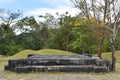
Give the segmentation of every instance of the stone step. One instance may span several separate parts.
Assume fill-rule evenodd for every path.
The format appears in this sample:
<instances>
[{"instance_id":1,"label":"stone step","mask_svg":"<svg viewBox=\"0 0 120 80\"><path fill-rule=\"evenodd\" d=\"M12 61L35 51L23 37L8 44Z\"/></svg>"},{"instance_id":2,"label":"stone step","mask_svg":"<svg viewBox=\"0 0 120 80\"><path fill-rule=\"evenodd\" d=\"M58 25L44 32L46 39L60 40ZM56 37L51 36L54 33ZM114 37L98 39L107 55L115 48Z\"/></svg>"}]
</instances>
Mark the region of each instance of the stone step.
<instances>
[{"instance_id":1,"label":"stone step","mask_svg":"<svg viewBox=\"0 0 120 80\"><path fill-rule=\"evenodd\" d=\"M58 72L56 71L63 72L93 72L91 71L98 72L107 72L105 71L109 72L111 69L111 65L110 61L106 60L103 60L87 56L81 55L71 55L67 56L61 55L28 55L28 58L26 59L18 59L10 60L8 61L8 65L7 65L4 67L6 71L7 70L19 72L39 72L37 71L44 72L52 72L50 71L54 72Z\"/></svg>"},{"instance_id":2,"label":"stone step","mask_svg":"<svg viewBox=\"0 0 120 80\"><path fill-rule=\"evenodd\" d=\"M75 65L77 66L70 65L64 66L65 65L61 66L28 66L16 67L15 70L16 72L21 73L35 72L107 72L107 68L103 66L98 66L100 67L95 66L97 67L92 66L88 65L90 66L79 66Z\"/></svg>"},{"instance_id":3,"label":"stone step","mask_svg":"<svg viewBox=\"0 0 120 80\"><path fill-rule=\"evenodd\" d=\"M68 57L68 59L71 58L83 58L81 59L85 58L84 59L88 58L86 59L91 58L93 57L82 55L43 55L33 54L29 54L28 57L29 59L38 58L45 58L49 59L47 58L51 59L49 58L54 59L58 58L61 59L65 59L63 58L67 59Z\"/></svg>"},{"instance_id":4,"label":"stone step","mask_svg":"<svg viewBox=\"0 0 120 80\"><path fill-rule=\"evenodd\" d=\"M30 66L35 65L96 65L97 64L97 60L93 59L70 59L72 60L68 59L18 59L16 60L9 60L8 65L14 67L19 66L32 65Z\"/></svg>"}]
</instances>

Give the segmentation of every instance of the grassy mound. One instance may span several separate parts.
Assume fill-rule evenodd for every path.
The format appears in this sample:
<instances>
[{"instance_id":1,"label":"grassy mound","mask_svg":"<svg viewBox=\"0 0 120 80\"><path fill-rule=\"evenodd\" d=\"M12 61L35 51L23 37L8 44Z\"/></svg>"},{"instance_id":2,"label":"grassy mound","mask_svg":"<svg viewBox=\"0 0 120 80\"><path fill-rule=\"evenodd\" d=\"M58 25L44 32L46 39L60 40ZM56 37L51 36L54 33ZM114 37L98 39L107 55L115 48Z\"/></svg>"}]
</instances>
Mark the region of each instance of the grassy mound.
<instances>
[{"instance_id":1,"label":"grassy mound","mask_svg":"<svg viewBox=\"0 0 120 80\"><path fill-rule=\"evenodd\" d=\"M120 70L120 51L116 51L115 55L116 57L116 68L118 69L119 68ZM103 59L107 59L111 61L111 52L107 52L102 54Z\"/></svg>"},{"instance_id":2,"label":"grassy mound","mask_svg":"<svg viewBox=\"0 0 120 80\"><path fill-rule=\"evenodd\" d=\"M20 52L19 52L16 54L12 56L5 58L5 60L8 59L6 60L10 59L14 59L27 58L28 54L33 54L46 55L74 55L76 54L71 52L59 50L53 49L42 49L37 51L31 50L24 50ZM117 60L116 63L117 68L120 68L120 51L116 51L116 54L115 55ZM111 61L111 52L105 52L107 53L102 53L102 55L103 59L107 59ZM4 60L3 58L2 60Z\"/></svg>"},{"instance_id":3,"label":"grassy mound","mask_svg":"<svg viewBox=\"0 0 120 80\"><path fill-rule=\"evenodd\" d=\"M107 59L111 61L111 55L112 57L111 52L104 52L106 53L102 53L102 57L103 59ZM118 62L120 62L120 51L116 51L115 54L117 61ZM92 55L95 56L97 56L97 54Z\"/></svg>"},{"instance_id":4,"label":"grassy mound","mask_svg":"<svg viewBox=\"0 0 120 80\"><path fill-rule=\"evenodd\" d=\"M120 51L116 51L115 53L116 59L116 68L120 70ZM104 52L106 53L102 53L102 58L105 59L112 61L111 58L111 52ZM97 54L93 55L93 56L97 56L95 55Z\"/></svg>"},{"instance_id":5,"label":"grassy mound","mask_svg":"<svg viewBox=\"0 0 120 80\"><path fill-rule=\"evenodd\" d=\"M0 55L1 58L3 56L1 55Z\"/></svg>"},{"instance_id":6,"label":"grassy mound","mask_svg":"<svg viewBox=\"0 0 120 80\"><path fill-rule=\"evenodd\" d=\"M14 59L23 58L27 58L28 53L29 54L33 54L46 55L72 55L76 54L71 52L59 50L51 49L43 49L41 50L36 51L32 50L24 50L20 52L19 52L16 54L8 58L10 59Z\"/></svg>"},{"instance_id":7,"label":"grassy mound","mask_svg":"<svg viewBox=\"0 0 120 80\"><path fill-rule=\"evenodd\" d=\"M1 54L0 57L1 55L0 60L1 63L5 62L5 63L10 59L16 59L27 58L28 54L33 54L46 55L74 55L76 54L71 52L59 50L53 49L42 49L37 51L31 50L24 50L19 52L12 56L8 57L3 57ZM120 51L116 51L116 54L115 55L117 60L116 63L116 67L120 69ZM107 53L102 53L102 55L103 59L107 59L111 61L111 52L105 52ZM96 56L95 54L94 56Z\"/></svg>"},{"instance_id":8,"label":"grassy mound","mask_svg":"<svg viewBox=\"0 0 120 80\"><path fill-rule=\"evenodd\" d=\"M111 52L107 52L102 54L103 56L102 55L103 59L107 59L111 60ZM116 51L115 55L118 62L119 61L120 63L120 51Z\"/></svg>"},{"instance_id":9,"label":"grassy mound","mask_svg":"<svg viewBox=\"0 0 120 80\"><path fill-rule=\"evenodd\" d=\"M21 74L17 74L12 72L4 71L4 66L8 63L8 59L21 58L26 58L28 54L32 54L30 53L34 54L47 55L73 55L75 54L70 52L58 50L52 49L43 49L41 50L36 51L30 50L24 50L18 53L17 54L10 57L0 57L0 80L14 80L12 79L19 80L40 80L38 79L43 80L47 80L49 77L49 80L55 80L53 79L62 80L80 80L78 79L85 80L107 80L109 78L111 80L120 80L120 51L116 51L116 56L117 60L116 67L116 72L104 73L94 74L96 73L37 73ZM107 52L102 54L104 59L108 59L111 60L111 52Z\"/></svg>"}]
</instances>

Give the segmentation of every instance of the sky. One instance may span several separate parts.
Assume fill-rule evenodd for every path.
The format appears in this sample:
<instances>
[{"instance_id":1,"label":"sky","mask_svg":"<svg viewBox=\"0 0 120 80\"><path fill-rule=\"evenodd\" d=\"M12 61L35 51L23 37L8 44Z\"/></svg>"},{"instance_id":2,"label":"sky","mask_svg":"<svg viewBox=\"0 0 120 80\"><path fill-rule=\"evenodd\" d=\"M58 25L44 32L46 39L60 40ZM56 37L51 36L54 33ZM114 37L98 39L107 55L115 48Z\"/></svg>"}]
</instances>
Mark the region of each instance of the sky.
<instances>
[{"instance_id":1,"label":"sky","mask_svg":"<svg viewBox=\"0 0 120 80\"><path fill-rule=\"evenodd\" d=\"M58 12L60 14L64 14L65 12L69 12L69 14L73 16L79 13L79 10L76 8L74 6L70 0L0 0L0 8L8 10L12 10L15 11L13 10L18 10L18 9L22 11L23 11L23 15L29 16L33 16L44 15L47 13L52 13L50 14L54 15Z\"/></svg>"}]
</instances>

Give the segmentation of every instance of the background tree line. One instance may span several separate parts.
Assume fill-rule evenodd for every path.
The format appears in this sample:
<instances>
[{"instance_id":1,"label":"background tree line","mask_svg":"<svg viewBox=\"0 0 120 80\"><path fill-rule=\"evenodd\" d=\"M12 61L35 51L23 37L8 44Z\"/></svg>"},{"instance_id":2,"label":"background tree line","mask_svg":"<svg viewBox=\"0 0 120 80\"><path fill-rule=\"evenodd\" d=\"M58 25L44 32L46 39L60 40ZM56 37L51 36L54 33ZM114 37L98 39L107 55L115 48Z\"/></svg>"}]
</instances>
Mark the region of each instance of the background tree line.
<instances>
[{"instance_id":1,"label":"background tree line","mask_svg":"<svg viewBox=\"0 0 120 80\"><path fill-rule=\"evenodd\" d=\"M88 53L93 54L97 53L99 45L99 39L96 35L95 33L90 26L91 22L90 22L80 14L73 17L66 12L65 14L61 15L57 14L57 15L59 18L58 19L54 18L55 17L50 14L46 14L45 16L39 16L39 18L45 18L45 20L44 22L38 21L37 22L33 16L29 17L20 18L21 12L19 11L13 12L6 11L5 9L4 14L6 13L7 15L8 15L7 18L1 14L1 18L2 22L0 26L1 33L0 34L0 53L3 55L12 55L19 51L27 49L31 49L36 50L47 48L58 49L62 50L71 51L80 54ZM106 52L111 51L109 40L109 38L106 38L103 43L103 52ZM119 33L116 39L116 49L119 50L120 50L120 41L119 37L120 35ZM10 16L12 19L13 17L12 22L8 23L4 21L4 18L9 21ZM15 30L17 30L21 31L21 34L17 35L16 34ZM8 14L7 14L8 12L10 13ZM13 16L10 15L12 14ZM15 17L16 16L18 17Z\"/></svg>"}]
</instances>

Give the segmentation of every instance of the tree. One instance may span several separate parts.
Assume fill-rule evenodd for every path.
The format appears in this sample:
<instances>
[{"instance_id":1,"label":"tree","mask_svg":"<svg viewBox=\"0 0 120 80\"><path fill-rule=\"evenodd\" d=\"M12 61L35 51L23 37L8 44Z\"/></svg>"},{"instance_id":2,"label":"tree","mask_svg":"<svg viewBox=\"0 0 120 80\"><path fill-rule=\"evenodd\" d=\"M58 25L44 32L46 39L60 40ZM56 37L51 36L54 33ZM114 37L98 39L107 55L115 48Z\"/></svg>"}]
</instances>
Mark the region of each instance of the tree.
<instances>
[{"instance_id":1,"label":"tree","mask_svg":"<svg viewBox=\"0 0 120 80\"><path fill-rule=\"evenodd\" d=\"M46 36L42 36L44 31L43 32L43 27L42 29L41 24L39 24L33 16L29 16L31 17L25 17L18 21L15 25L16 28L20 31L21 31L21 34L17 36L15 42L16 40L16 43L21 45L26 49L32 49L36 50L41 49L43 44L42 43L41 39L43 39L41 38ZM26 42L27 44L28 45L25 44Z\"/></svg>"},{"instance_id":2,"label":"tree","mask_svg":"<svg viewBox=\"0 0 120 80\"><path fill-rule=\"evenodd\" d=\"M35 20L36 19L32 16L28 17L25 17L18 21L14 26L14 27L23 33L24 31L24 33L34 31L38 29L40 29L40 24Z\"/></svg>"},{"instance_id":3,"label":"tree","mask_svg":"<svg viewBox=\"0 0 120 80\"><path fill-rule=\"evenodd\" d=\"M59 16L58 21L59 19L59 27L57 28L57 32L55 36L57 44L58 44L58 48L63 50L70 51L71 51L71 47L72 47L71 43L73 40L73 36L71 32L73 27L73 24L72 24L74 21L74 17L70 17L72 16L67 13L69 12L64 13L66 14L58 15Z\"/></svg>"},{"instance_id":4,"label":"tree","mask_svg":"<svg viewBox=\"0 0 120 80\"><path fill-rule=\"evenodd\" d=\"M107 0L106 3L107 4L106 8L107 8L106 12L107 16L106 14L107 18L108 22L107 21L108 25L107 23L110 32L109 33L110 41L112 49L112 65L111 66L113 71L115 71L115 65L116 61L115 52L115 48L116 44L115 46L116 37L118 32L118 29L120 25L120 8L119 10L120 6L120 0L114 0L110 1L112 0Z\"/></svg>"},{"instance_id":5,"label":"tree","mask_svg":"<svg viewBox=\"0 0 120 80\"><path fill-rule=\"evenodd\" d=\"M58 19L53 16L52 14L48 13L46 13L45 16L41 15L40 14L39 18L43 18L46 20L42 22L43 21L40 21L41 27L44 31L42 31L42 34L45 36L40 35L42 36L42 41L41 39L43 47L44 48L53 48L58 49L58 45L56 40L56 38L57 40L56 35L58 31L58 29L60 26L58 22Z\"/></svg>"},{"instance_id":6,"label":"tree","mask_svg":"<svg viewBox=\"0 0 120 80\"><path fill-rule=\"evenodd\" d=\"M0 26L0 32L1 30L0 35L0 49L1 47L0 52L1 53L4 55L11 55L18 51L20 50L16 48L18 48L18 45L15 46L14 39L15 35L14 31L14 27L13 26L20 17L21 13L20 11L14 11L16 12L8 11L3 9L2 11L1 9L0 18L1 21Z\"/></svg>"},{"instance_id":7,"label":"tree","mask_svg":"<svg viewBox=\"0 0 120 80\"><path fill-rule=\"evenodd\" d=\"M91 29L88 25L89 25L91 24L87 21L83 21L87 19L82 18L78 18L78 16L75 18L77 19L74 24L75 25L72 30L73 36L74 36L73 45L72 43L73 47L73 50L74 48L75 52L78 52L82 54L87 53L88 54L92 54L96 53L98 47L97 43L98 45L98 39L96 39L96 37L94 33L93 33Z\"/></svg>"},{"instance_id":8,"label":"tree","mask_svg":"<svg viewBox=\"0 0 120 80\"><path fill-rule=\"evenodd\" d=\"M47 13L44 15L46 16L40 15L39 18L44 18L46 20L42 22L40 21L41 26L42 26L46 27L50 29L51 28L57 28L61 26L58 24L58 22L59 20L52 15L53 14ZM56 13L57 16L60 14Z\"/></svg>"},{"instance_id":9,"label":"tree","mask_svg":"<svg viewBox=\"0 0 120 80\"><path fill-rule=\"evenodd\" d=\"M8 33L9 35L9 32L14 32L14 28L12 26L19 18L21 15L23 13L18 10L18 11L11 12L13 11L2 10L2 12L0 14L0 18L1 22L0 27L3 32L3 36L4 36Z\"/></svg>"},{"instance_id":10,"label":"tree","mask_svg":"<svg viewBox=\"0 0 120 80\"><path fill-rule=\"evenodd\" d=\"M100 3L105 3L103 1L99 2L99 0L88 0L90 1L86 0L71 0L75 6L76 7L80 9L82 14L83 14L86 19L87 17L87 19L91 24L90 23L91 28L95 34L97 34L98 37L99 35L99 42L98 53L98 57L101 58L102 58L101 54L102 52L102 48L103 42L106 36L106 32L107 33L105 29L105 24L104 26L105 22L105 18L107 17L103 17L106 15L106 11L104 7L107 5L103 5Z\"/></svg>"},{"instance_id":11,"label":"tree","mask_svg":"<svg viewBox=\"0 0 120 80\"><path fill-rule=\"evenodd\" d=\"M101 26L100 29L99 33L101 34L100 37L99 47L98 52L98 57L101 58L102 58L101 54L102 52L102 48L103 42L105 38L105 34L106 36L108 32L106 32L106 29L109 30L110 41L112 46L112 69L115 70L115 62L116 60L114 54L115 56L114 52L115 54L115 38L117 34L119 22L120 12L119 10L120 0L101 0L103 1L99 0L89 0L91 1L85 0L70 0L74 3L75 7L79 8L86 18L87 18L90 22L92 17L92 21L94 21L94 22L92 26L96 27L95 28L95 29L92 29L96 32L99 32L96 29L98 26L99 25Z\"/></svg>"}]
</instances>

